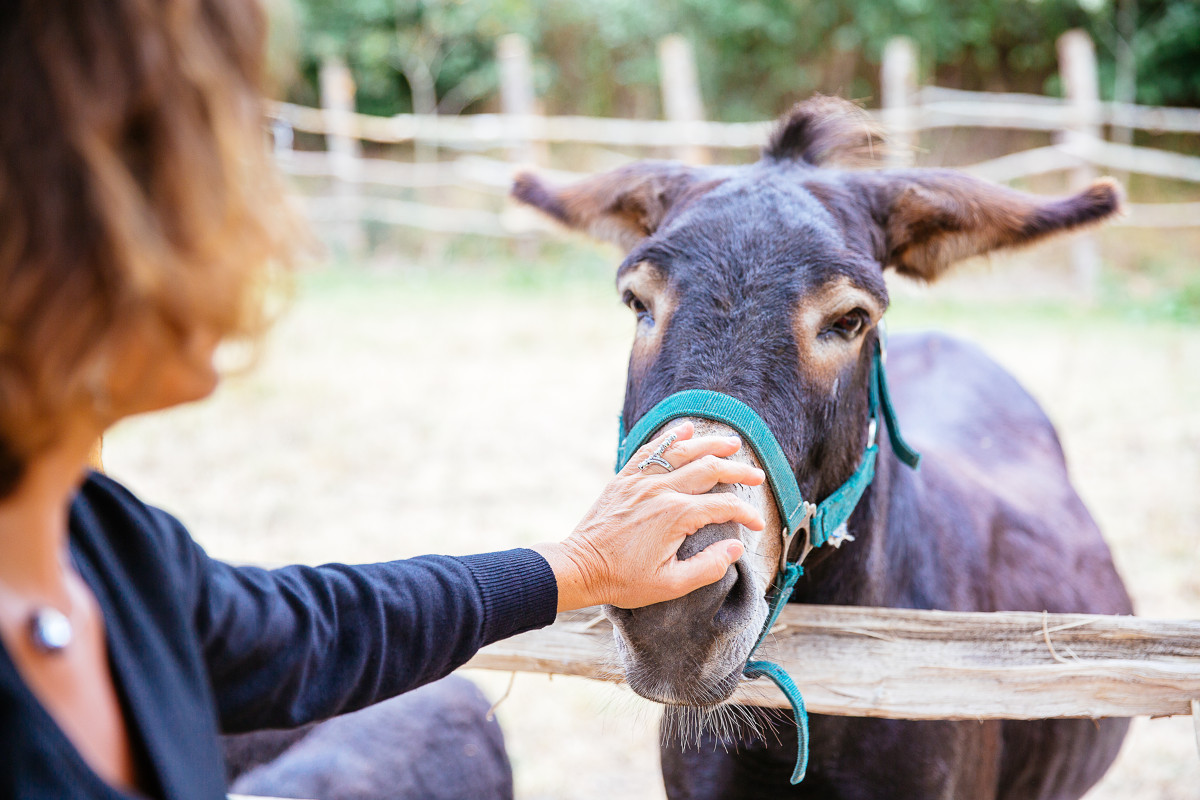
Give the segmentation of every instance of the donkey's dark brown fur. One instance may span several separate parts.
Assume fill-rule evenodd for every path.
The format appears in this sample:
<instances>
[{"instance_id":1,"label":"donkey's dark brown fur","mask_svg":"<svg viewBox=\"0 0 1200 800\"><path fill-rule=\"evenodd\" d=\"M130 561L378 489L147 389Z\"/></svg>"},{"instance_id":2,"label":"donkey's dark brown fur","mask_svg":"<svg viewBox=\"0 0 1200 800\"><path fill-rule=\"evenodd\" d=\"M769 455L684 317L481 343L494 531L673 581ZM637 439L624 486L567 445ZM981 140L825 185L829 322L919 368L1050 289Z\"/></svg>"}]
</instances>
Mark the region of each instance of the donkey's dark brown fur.
<instances>
[{"instance_id":1,"label":"donkey's dark brown fur","mask_svg":"<svg viewBox=\"0 0 1200 800\"><path fill-rule=\"evenodd\" d=\"M616 242L630 251L618 272L618 287L638 318L624 411L627 427L672 392L698 387L734 395L756 409L776 433L806 498L820 501L846 480L860 459L867 438L870 361L888 299L885 268L933 281L958 259L1036 240L1106 219L1120 208L1119 188L1107 180L1066 199L1042 199L946 170L846 171L830 163L877 149L877 134L856 108L831 98L816 98L786 115L758 165L692 169L676 163L640 162L559 190L523 175L513 193L568 225ZM855 541L813 553L794 595L795 602L970 610L1130 613L1131 605L1099 532L1070 484L1061 448L1050 422L1026 392L977 348L938 334L895 337L887 365L904 434L925 456L918 473L900 464L882 437L876 477L848 524ZM609 608L627 677L636 691L669 705L661 760L671 798L1077 798L1098 780L1115 756L1126 730L1125 721L917 722L813 716L809 776L797 787L788 786L796 735L787 720L749 708L738 712L751 723L743 734L709 730L686 736L675 723L681 706L713 706L731 695L766 613L765 594L779 550L777 538L726 525L709 527L688 538L679 557L734 534L747 541L747 553L720 582L672 602L633 610ZM718 487L763 499L764 488Z\"/></svg>"}]
</instances>

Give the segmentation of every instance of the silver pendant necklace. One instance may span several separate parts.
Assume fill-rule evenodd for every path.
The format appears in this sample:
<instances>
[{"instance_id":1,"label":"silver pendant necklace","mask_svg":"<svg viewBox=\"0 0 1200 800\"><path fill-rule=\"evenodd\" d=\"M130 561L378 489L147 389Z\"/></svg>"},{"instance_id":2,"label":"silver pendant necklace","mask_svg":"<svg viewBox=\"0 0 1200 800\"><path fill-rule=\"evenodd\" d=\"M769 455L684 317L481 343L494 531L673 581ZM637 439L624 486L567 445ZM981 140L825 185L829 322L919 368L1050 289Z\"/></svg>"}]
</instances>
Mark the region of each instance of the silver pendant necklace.
<instances>
[{"instance_id":1,"label":"silver pendant necklace","mask_svg":"<svg viewBox=\"0 0 1200 800\"><path fill-rule=\"evenodd\" d=\"M32 645L38 652L49 655L61 653L71 643L73 636L73 628L68 617L52 606L42 606L34 609L28 620L27 631Z\"/></svg>"},{"instance_id":2,"label":"silver pendant necklace","mask_svg":"<svg viewBox=\"0 0 1200 800\"><path fill-rule=\"evenodd\" d=\"M51 605L34 604L26 619L25 630L29 642L35 651L44 655L56 655L64 651L72 642L74 632L71 617L73 609L69 607L66 614ZM7 595L13 600L27 607L30 602L0 582L0 597ZM74 605L69 598L68 589L68 603Z\"/></svg>"}]
</instances>

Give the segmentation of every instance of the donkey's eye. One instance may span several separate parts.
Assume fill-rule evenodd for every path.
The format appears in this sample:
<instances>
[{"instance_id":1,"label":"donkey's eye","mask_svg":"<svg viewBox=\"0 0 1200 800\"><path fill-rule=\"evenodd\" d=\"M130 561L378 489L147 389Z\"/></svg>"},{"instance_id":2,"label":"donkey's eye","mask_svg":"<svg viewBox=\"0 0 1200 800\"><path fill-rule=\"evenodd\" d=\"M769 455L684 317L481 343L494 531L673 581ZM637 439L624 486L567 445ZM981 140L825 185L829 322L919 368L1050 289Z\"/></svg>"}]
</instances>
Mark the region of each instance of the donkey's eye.
<instances>
[{"instance_id":1,"label":"donkey's eye","mask_svg":"<svg viewBox=\"0 0 1200 800\"><path fill-rule=\"evenodd\" d=\"M826 332L835 333L848 340L856 337L865 329L868 318L867 313L861 309L856 309L851 312L841 316L830 325Z\"/></svg>"},{"instance_id":2,"label":"donkey's eye","mask_svg":"<svg viewBox=\"0 0 1200 800\"><path fill-rule=\"evenodd\" d=\"M622 298L623 302L635 313L639 322L646 320L651 319L651 313L643 301L631 292L626 291Z\"/></svg>"}]
</instances>

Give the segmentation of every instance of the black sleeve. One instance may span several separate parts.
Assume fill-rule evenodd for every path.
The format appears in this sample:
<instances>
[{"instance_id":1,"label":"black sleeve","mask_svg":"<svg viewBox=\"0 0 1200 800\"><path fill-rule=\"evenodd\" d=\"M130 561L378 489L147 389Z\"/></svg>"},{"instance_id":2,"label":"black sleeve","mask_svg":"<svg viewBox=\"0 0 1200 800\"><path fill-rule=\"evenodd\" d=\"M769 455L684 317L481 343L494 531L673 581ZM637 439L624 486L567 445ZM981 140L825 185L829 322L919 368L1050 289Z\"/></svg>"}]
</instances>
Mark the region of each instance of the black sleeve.
<instances>
[{"instance_id":1,"label":"black sleeve","mask_svg":"<svg viewBox=\"0 0 1200 800\"><path fill-rule=\"evenodd\" d=\"M463 557L433 556L362 566L333 564L316 567L292 566L274 570L232 566L208 557L173 517L156 510L162 524L171 530L188 578L195 625L211 679L223 732L290 727L357 709L440 678L467 661L481 646L553 622L557 604L557 585L546 559L528 548Z\"/></svg>"}]
</instances>

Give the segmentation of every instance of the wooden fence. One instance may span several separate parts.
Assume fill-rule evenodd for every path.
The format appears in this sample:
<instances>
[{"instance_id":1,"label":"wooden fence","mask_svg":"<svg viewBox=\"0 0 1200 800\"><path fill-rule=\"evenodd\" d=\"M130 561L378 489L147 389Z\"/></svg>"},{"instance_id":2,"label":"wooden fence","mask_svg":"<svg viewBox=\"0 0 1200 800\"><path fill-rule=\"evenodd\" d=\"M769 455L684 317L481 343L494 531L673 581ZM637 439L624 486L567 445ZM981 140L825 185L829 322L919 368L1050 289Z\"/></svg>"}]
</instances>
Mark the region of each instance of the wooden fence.
<instances>
[{"instance_id":1,"label":"wooden fence","mask_svg":"<svg viewBox=\"0 0 1200 800\"><path fill-rule=\"evenodd\" d=\"M761 654L785 666L801 690L812 713L909 719L1023 719L1195 715L1200 746L1200 621L1178 621L1094 615L1011 612L971 613L854 607L788 605ZM615 660L611 626L596 608L561 615L554 626L520 635L484 648L467 667L573 675L614 682L623 680ZM769 681L744 683L733 696L737 703L786 708L787 700Z\"/></svg>"},{"instance_id":2,"label":"wooden fence","mask_svg":"<svg viewBox=\"0 0 1200 800\"><path fill-rule=\"evenodd\" d=\"M1192 715L1200 748L1200 621L1179 621L1093 615L1004 612L970 613L852 607L787 605L761 654L784 666L800 688L810 713L920 720L1030 719ZM519 635L483 648L465 667L569 675L619 683L622 679L614 658L611 625L595 608L562 614L552 627ZM788 701L768 680L742 684L733 697L736 702L767 707L788 708Z\"/></svg>"},{"instance_id":3,"label":"wooden fence","mask_svg":"<svg viewBox=\"0 0 1200 800\"><path fill-rule=\"evenodd\" d=\"M298 178L329 178L326 193L310 193L303 199L314 221L335 226L342 244L355 252L362 247L361 223L366 220L442 233L518 238L555 229L532 214L507 206L503 199L517 165L533 165L563 181L579 176L547 169L548 145L579 145L632 149L704 163L716 152L757 150L765 141L772 122L726 123L706 121L690 47L680 37L668 37L659 48L666 120L641 120L539 115L533 88L529 46L518 36L506 36L498 48L503 113L454 116L423 115L371 116L353 113L353 83L344 64L332 59L321 71L322 109L279 103L272 107L280 167ZM915 44L898 38L886 47L881 73L882 108L867 111L888 129L895 144L891 164L912 164L921 133L950 127L1041 131L1054 133L1054 143L964 166L966 171L1001 183L1053 172L1068 172L1072 187L1082 185L1102 172L1142 174L1200 184L1200 157L1124 143L1130 129L1183 134L1200 134L1200 109L1162 108L1099 101L1093 45L1082 32L1072 30L1058 42L1065 99L1023 94L970 92L917 85ZM1160 228L1200 227L1200 202L1132 203L1117 225ZM1082 236L1074 248L1075 270L1086 283L1096 272L1095 245ZM360 141L378 146L410 145L414 160L362 159ZM324 151L298 151L291 147L296 132L321 135L327 145ZM466 189L473 200L467 205L448 199L443 188ZM412 199L379 196L404 189ZM1123 134L1108 142L1103 131Z\"/></svg>"},{"instance_id":4,"label":"wooden fence","mask_svg":"<svg viewBox=\"0 0 1200 800\"><path fill-rule=\"evenodd\" d=\"M756 149L764 143L772 123L691 123L575 117L512 117L484 114L453 118L404 116L382 118L353 115L346 125L334 125L331 115L318 109L278 104L273 108L276 118L305 133L330 134L339 128L351 132L356 138L377 143L434 142L444 149L481 151L513 147L527 142L588 144L663 149L682 146L718 149ZM282 171L300 177L327 177L356 185L414 189L448 186L493 193L505 192L517 167L512 163L474 155L426 164L379 159L361 159L346 165L327 152L290 150L278 154ZM965 171L1000 183L1090 165L1110 171L1138 173L1200 183L1200 157L1096 140L1075 140L1016 153L961 167ZM407 217L414 206L363 196L375 209L357 206L318 212L318 219L344 214L351 217L377 214L399 225L502 237L528 233L529 223L516 227L496 210L486 216L470 215L470 223L434 221L438 214L453 217L463 210L425 205L426 212ZM1200 226L1200 202L1128 203L1127 215L1115 221L1118 226L1170 228ZM1023 127L986 114L996 99L984 93L955 92L975 99L953 101L955 125L981 127ZM934 111L915 131L950 125L942 100L929 102ZM1120 110L1127 120L1148 120L1163 108L1127 107ZM583 175L544 167L543 174L566 181ZM917 97L939 97L952 90L926 89ZM1184 124L1170 126L1168 130L1189 130L1194 122L1181 116ZM1200 111L1196 111L1196 125L1200 125Z\"/></svg>"}]
</instances>

